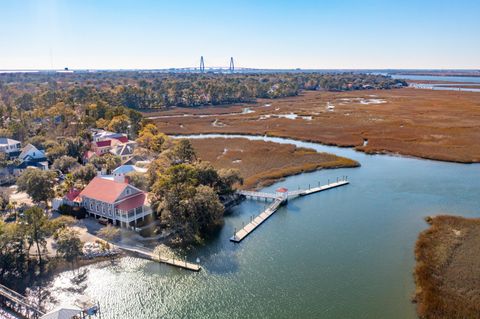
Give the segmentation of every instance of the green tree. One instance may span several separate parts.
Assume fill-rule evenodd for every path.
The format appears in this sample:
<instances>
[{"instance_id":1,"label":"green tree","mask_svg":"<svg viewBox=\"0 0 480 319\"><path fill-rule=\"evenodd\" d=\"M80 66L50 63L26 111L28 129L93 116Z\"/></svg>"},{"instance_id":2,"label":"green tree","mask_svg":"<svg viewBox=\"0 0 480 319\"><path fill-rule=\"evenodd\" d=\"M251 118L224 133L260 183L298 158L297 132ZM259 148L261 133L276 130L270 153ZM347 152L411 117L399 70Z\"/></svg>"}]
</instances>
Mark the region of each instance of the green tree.
<instances>
[{"instance_id":1,"label":"green tree","mask_svg":"<svg viewBox=\"0 0 480 319\"><path fill-rule=\"evenodd\" d=\"M121 165L121 157L108 153L104 155L103 158L105 161L105 163L103 167L107 170L107 173L111 173L114 169Z\"/></svg>"},{"instance_id":2,"label":"green tree","mask_svg":"<svg viewBox=\"0 0 480 319\"><path fill-rule=\"evenodd\" d=\"M65 155L61 157L56 159L53 163L52 167L57 170L59 170L64 174L66 174L79 165L78 161L75 158L68 156Z\"/></svg>"},{"instance_id":3,"label":"green tree","mask_svg":"<svg viewBox=\"0 0 480 319\"><path fill-rule=\"evenodd\" d=\"M28 168L18 177L17 182L18 190L26 192L31 198L33 202L37 203L44 202L48 208L48 200L52 199L55 195L54 190L56 174L51 171L45 171L32 168Z\"/></svg>"},{"instance_id":4,"label":"green tree","mask_svg":"<svg viewBox=\"0 0 480 319\"><path fill-rule=\"evenodd\" d=\"M147 191L148 189L148 181L147 177L145 173L137 172L133 171L125 175L128 177L129 181L130 184L142 190Z\"/></svg>"},{"instance_id":5,"label":"green tree","mask_svg":"<svg viewBox=\"0 0 480 319\"><path fill-rule=\"evenodd\" d=\"M94 165L90 164L86 164L85 166L81 166L72 172L72 176L75 181L79 181L83 183L84 184L88 184L97 174L97 170Z\"/></svg>"},{"instance_id":6,"label":"green tree","mask_svg":"<svg viewBox=\"0 0 480 319\"><path fill-rule=\"evenodd\" d=\"M243 184L243 180L238 169L220 169L218 172L219 177L219 181L216 186L216 190L219 195L229 195L235 192L234 186L238 184L240 185Z\"/></svg>"},{"instance_id":7,"label":"green tree","mask_svg":"<svg viewBox=\"0 0 480 319\"><path fill-rule=\"evenodd\" d=\"M5 223L0 220L0 281L4 284L13 285L21 281L27 269L28 256L25 244L25 233L24 228L21 224L15 223Z\"/></svg>"},{"instance_id":8,"label":"green tree","mask_svg":"<svg viewBox=\"0 0 480 319\"><path fill-rule=\"evenodd\" d=\"M195 161L196 159L196 153L193 147L188 139L181 139L176 142L170 155L171 159L174 164L185 163L191 163Z\"/></svg>"},{"instance_id":9,"label":"green tree","mask_svg":"<svg viewBox=\"0 0 480 319\"><path fill-rule=\"evenodd\" d=\"M120 133L127 133L130 124L130 120L128 116L123 114L113 117L108 126L108 129L115 132Z\"/></svg>"},{"instance_id":10,"label":"green tree","mask_svg":"<svg viewBox=\"0 0 480 319\"><path fill-rule=\"evenodd\" d=\"M53 163L55 160L63 156L66 156L67 154L67 149L65 146L58 143L56 143L46 149L46 155L49 161Z\"/></svg>"},{"instance_id":11,"label":"green tree","mask_svg":"<svg viewBox=\"0 0 480 319\"><path fill-rule=\"evenodd\" d=\"M57 238L56 242L57 246L57 255L62 257L68 262L73 263L84 253L82 252L83 244L80 239L79 234L76 230L66 227L59 229L56 236Z\"/></svg>"},{"instance_id":12,"label":"green tree","mask_svg":"<svg viewBox=\"0 0 480 319\"><path fill-rule=\"evenodd\" d=\"M25 227L27 240L30 248L32 244L35 244L37 249L37 254L39 259L39 263L42 264L42 255L46 248L46 240L51 234L51 225L46 215L43 210L38 207L31 207L25 211Z\"/></svg>"}]
</instances>

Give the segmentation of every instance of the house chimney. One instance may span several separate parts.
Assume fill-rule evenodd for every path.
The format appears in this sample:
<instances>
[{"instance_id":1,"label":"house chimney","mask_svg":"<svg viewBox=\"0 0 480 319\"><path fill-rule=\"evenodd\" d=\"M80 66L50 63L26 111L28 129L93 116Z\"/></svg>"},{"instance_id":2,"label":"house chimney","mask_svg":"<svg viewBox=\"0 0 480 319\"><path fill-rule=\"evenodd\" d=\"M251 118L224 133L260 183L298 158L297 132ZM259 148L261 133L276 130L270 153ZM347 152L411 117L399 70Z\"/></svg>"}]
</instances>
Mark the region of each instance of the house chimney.
<instances>
[{"instance_id":1,"label":"house chimney","mask_svg":"<svg viewBox=\"0 0 480 319\"><path fill-rule=\"evenodd\" d=\"M130 184L130 177L126 175L124 177L124 182L128 184Z\"/></svg>"}]
</instances>

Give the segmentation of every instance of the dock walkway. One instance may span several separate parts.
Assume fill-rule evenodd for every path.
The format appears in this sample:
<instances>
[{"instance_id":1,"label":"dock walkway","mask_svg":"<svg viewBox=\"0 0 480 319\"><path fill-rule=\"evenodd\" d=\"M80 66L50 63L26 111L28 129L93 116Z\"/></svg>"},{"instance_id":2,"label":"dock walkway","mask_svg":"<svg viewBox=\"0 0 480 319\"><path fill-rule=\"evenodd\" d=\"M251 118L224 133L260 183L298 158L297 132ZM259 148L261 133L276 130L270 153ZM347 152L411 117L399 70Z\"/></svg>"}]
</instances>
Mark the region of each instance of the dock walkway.
<instances>
[{"instance_id":1,"label":"dock walkway","mask_svg":"<svg viewBox=\"0 0 480 319\"><path fill-rule=\"evenodd\" d=\"M162 263L184 269L197 272L201 270L201 266L199 264L188 262L185 260L171 258L163 257L159 255L154 254L154 252L150 250L143 248L131 246L124 245L120 245L116 244L118 248L137 254L145 258Z\"/></svg>"},{"instance_id":2,"label":"dock walkway","mask_svg":"<svg viewBox=\"0 0 480 319\"><path fill-rule=\"evenodd\" d=\"M0 297L4 298L10 302L15 312L21 315L26 318L39 318L45 314L35 306L31 305L24 296L9 288L5 286L0 284ZM2 302L6 302L3 299Z\"/></svg>"},{"instance_id":3,"label":"dock walkway","mask_svg":"<svg viewBox=\"0 0 480 319\"><path fill-rule=\"evenodd\" d=\"M331 183L321 186L304 190L290 191L288 192L288 196L303 196L308 195L326 190L342 186L348 184L349 184L349 182L345 180L341 180L341 181Z\"/></svg>"},{"instance_id":4,"label":"dock walkway","mask_svg":"<svg viewBox=\"0 0 480 319\"><path fill-rule=\"evenodd\" d=\"M261 213L257 217L253 218L250 222L234 233L230 240L235 243L239 243L251 233L266 220L277 211L281 204L288 202L289 197L304 196L349 184L345 177L335 182L329 183L325 185L307 189L301 189L294 191L289 191L286 193L273 193L249 191L238 191L238 194L256 199L273 199L273 202Z\"/></svg>"},{"instance_id":5,"label":"dock walkway","mask_svg":"<svg viewBox=\"0 0 480 319\"><path fill-rule=\"evenodd\" d=\"M238 231L230 238L230 241L237 243L239 243L259 226L272 215L275 213L283 201L277 198L273 203L266 208L263 212L253 219L253 220Z\"/></svg>"}]
</instances>

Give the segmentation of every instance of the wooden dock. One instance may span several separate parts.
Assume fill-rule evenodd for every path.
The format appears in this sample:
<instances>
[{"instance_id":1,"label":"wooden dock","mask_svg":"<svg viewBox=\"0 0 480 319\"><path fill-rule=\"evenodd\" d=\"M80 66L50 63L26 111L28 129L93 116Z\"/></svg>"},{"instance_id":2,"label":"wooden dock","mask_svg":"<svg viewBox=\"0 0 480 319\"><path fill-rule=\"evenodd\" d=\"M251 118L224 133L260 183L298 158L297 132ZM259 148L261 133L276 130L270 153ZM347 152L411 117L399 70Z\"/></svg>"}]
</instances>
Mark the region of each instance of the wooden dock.
<instances>
[{"instance_id":1,"label":"wooden dock","mask_svg":"<svg viewBox=\"0 0 480 319\"><path fill-rule=\"evenodd\" d=\"M251 221L251 222L246 225L241 229L234 234L229 240L236 243L240 242L245 238L266 220L277 211L279 207L283 201L277 198L272 204L268 206L266 210L265 210Z\"/></svg>"},{"instance_id":2,"label":"wooden dock","mask_svg":"<svg viewBox=\"0 0 480 319\"><path fill-rule=\"evenodd\" d=\"M234 234L229 240L235 243L239 243L251 233L266 220L276 212L282 203L287 203L289 198L289 197L304 196L349 184L345 177L341 179L325 185L306 189L301 189L294 191L289 191L286 193L272 193L248 191L239 191L238 194L255 199L273 199L273 203L268 206L264 211L250 221L250 222L234 233Z\"/></svg>"},{"instance_id":3,"label":"wooden dock","mask_svg":"<svg viewBox=\"0 0 480 319\"><path fill-rule=\"evenodd\" d=\"M159 262L165 264L188 270L197 272L201 270L201 266L199 264L188 262L185 260L177 259L173 258L169 258L154 254L154 252L150 250L144 248L128 246L124 245L115 245L119 248L130 252L138 255L144 258Z\"/></svg>"},{"instance_id":4,"label":"wooden dock","mask_svg":"<svg viewBox=\"0 0 480 319\"><path fill-rule=\"evenodd\" d=\"M35 319L39 318L45 314L35 306L30 303L27 298L13 290L5 286L0 284L0 299L2 306L6 306L19 315L23 318L31 318Z\"/></svg>"},{"instance_id":5,"label":"wooden dock","mask_svg":"<svg viewBox=\"0 0 480 319\"><path fill-rule=\"evenodd\" d=\"M296 195L300 196L304 196L319 192L330 189L342 186L349 184L349 181L343 180L339 181L330 183L325 185L305 190L301 190L289 192L289 196L296 196Z\"/></svg>"}]
</instances>

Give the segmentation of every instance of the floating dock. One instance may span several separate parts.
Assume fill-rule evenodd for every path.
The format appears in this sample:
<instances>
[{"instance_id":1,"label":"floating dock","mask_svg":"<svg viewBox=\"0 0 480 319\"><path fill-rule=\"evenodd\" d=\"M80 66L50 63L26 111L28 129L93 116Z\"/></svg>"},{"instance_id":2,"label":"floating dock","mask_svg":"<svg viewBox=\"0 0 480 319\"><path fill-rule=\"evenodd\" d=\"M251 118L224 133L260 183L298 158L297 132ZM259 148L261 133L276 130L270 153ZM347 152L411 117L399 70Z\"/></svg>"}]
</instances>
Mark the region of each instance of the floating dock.
<instances>
[{"instance_id":1,"label":"floating dock","mask_svg":"<svg viewBox=\"0 0 480 319\"><path fill-rule=\"evenodd\" d=\"M229 240L235 243L239 243L257 228L266 220L276 212L281 205L288 202L289 197L304 196L349 184L345 177L335 182L329 183L325 185L307 189L301 189L294 191L285 192L287 189L281 188L275 193L258 192L250 191L239 191L238 194L255 199L274 200L262 213L260 213L257 217L253 218L250 222L234 233L234 234Z\"/></svg>"},{"instance_id":2,"label":"floating dock","mask_svg":"<svg viewBox=\"0 0 480 319\"><path fill-rule=\"evenodd\" d=\"M300 196L304 196L319 192L330 189L342 186L349 184L349 182L345 180L335 182L325 185L305 190L302 190L289 192L289 196L293 196L297 195Z\"/></svg>"},{"instance_id":3,"label":"floating dock","mask_svg":"<svg viewBox=\"0 0 480 319\"><path fill-rule=\"evenodd\" d=\"M153 251L147 250L144 248L134 247L122 245L115 245L119 248L132 253L139 255L144 258L159 262L165 264L188 270L197 272L201 270L201 266L199 264L188 262L185 260L163 257L159 255L154 254Z\"/></svg>"}]
</instances>

